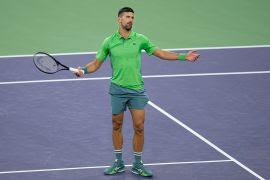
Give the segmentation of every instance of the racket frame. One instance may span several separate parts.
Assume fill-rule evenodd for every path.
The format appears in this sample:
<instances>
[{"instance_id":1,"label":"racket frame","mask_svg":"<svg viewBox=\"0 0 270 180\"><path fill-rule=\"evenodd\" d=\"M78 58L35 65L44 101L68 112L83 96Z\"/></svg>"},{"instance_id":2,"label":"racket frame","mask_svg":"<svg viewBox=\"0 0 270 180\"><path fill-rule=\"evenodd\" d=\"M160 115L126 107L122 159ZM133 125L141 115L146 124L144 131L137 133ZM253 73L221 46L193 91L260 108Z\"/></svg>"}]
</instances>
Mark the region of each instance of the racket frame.
<instances>
[{"instance_id":1,"label":"racket frame","mask_svg":"<svg viewBox=\"0 0 270 180\"><path fill-rule=\"evenodd\" d=\"M33 57L33 61L35 65L37 68L38 69L42 72L48 74L53 74L62 70L68 70L74 73L79 73L79 70L71 67L69 67L63 64L57 60L55 59L57 58L55 58L49 54L44 52L39 52L35 53ZM34 58L39 54L42 54L48 56L56 62L57 66L60 65L64 68L60 69L57 68L57 71L53 72L48 72L44 71L38 67L37 63L36 65ZM84 75L84 72L82 69L83 73Z\"/></svg>"}]
</instances>

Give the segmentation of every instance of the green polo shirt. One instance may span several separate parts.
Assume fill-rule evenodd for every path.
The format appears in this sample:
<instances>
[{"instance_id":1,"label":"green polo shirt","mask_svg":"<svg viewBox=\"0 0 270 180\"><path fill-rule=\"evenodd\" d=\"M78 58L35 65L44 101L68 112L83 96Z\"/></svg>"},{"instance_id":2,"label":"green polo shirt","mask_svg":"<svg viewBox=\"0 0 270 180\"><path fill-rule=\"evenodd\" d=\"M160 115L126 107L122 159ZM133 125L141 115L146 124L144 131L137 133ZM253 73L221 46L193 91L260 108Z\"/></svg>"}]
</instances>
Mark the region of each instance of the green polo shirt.
<instances>
[{"instance_id":1,"label":"green polo shirt","mask_svg":"<svg viewBox=\"0 0 270 180\"><path fill-rule=\"evenodd\" d=\"M135 32L131 32L128 38L124 39L117 30L117 32L110 36L105 39L102 44L101 47L96 56L96 59L104 62L109 54L112 70L112 77L111 79L112 83L116 84L122 87L136 90L144 88L144 83L141 72L141 50L145 50L149 56L155 51L157 47L151 43L149 39L145 36L141 34Z\"/></svg>"}]
</instances>

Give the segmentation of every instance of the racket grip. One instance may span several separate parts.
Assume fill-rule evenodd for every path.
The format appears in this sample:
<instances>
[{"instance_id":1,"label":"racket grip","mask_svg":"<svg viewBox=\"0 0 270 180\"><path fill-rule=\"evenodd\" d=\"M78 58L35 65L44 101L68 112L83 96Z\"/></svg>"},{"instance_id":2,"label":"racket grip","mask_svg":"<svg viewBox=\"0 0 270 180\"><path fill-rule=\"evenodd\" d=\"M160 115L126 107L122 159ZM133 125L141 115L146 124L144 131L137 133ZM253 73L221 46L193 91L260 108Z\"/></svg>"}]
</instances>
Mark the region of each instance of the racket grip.
<instances>
[{"instance_id":1,"label":"racket grip","mask_svg":"<svg viewBox=\"0 0 270 180\"><path fill-rule=\"evenodd\" d=\"M82 73L85 74L84 70L80 70L79 70L75 68L69 67L69 70L73 72L74 73L79 73L79 71L80 71L84 72Z\"/></svg>"}]
</instances>

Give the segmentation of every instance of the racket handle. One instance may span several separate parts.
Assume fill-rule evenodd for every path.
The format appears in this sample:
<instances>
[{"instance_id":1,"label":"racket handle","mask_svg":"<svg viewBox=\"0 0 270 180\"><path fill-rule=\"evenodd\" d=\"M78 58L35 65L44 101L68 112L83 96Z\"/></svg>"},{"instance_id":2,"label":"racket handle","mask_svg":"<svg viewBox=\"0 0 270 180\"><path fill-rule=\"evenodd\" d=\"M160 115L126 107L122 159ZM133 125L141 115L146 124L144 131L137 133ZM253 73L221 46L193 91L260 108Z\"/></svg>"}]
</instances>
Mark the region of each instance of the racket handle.
<instances>
[{"instance_id":1,"label":"racket handle","mask_svg":"<svg viewBox=\"0 0 270 180\"><path fill-rule=\"evenodd\" d=\"M73 72L74 73L79 73L79 70L75 68L69 67L69 70ZM82 74L85 74L84 70L80 70L84 73Z\"/></svg>"}]
</instances>

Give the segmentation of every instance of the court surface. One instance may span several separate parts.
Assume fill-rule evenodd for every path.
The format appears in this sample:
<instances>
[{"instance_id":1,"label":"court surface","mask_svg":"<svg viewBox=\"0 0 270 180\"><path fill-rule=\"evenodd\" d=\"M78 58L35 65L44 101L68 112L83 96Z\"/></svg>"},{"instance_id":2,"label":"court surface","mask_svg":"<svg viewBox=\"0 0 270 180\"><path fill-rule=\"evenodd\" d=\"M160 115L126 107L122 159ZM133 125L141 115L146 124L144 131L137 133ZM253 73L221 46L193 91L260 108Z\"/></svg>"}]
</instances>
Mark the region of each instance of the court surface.
<instances>
[{"instance_id":1,"label":"court surface","mask_svg":"<svg viewBox=\"0 0 270 180\"><path fill-rule=\"evenodd\" d=\"M269 155L270 143L269 137L270 133L269 113L270 101L269 89L270 85L270 63L268 55L270 47L243 47L241 48L203 48L199 50L201 57L196 63L163 61L143 53L142 64L142 72L144 76L145 85L150 101L146 108L145 139L145 146L143 156L144 163L153 171L154 175L153 179L162 180L166 179L177 180L181 179L190 180L239 180L270 179L270 159ZM0 155L0 180L43 180L48 179L83 180L96 179L113 180L118 179L123 180L146 179L132 174L129 170L133 160L132 143L133 130L129 113L125 113L123 157L128 171L115 176L107 176L103 175L104 168L112 164L114 158L111 137L111 119L108 89L110 82L109 78L111 74L109 59L103 64L100 70L79 80L68 72L60 72L54 75L43 74L34 67L31 56L13 57L0 57ZM84 65L94 58L95 53L78 55L58 55L58 59L65 64L76 67Z\"/></svg>"}]
</instances>

